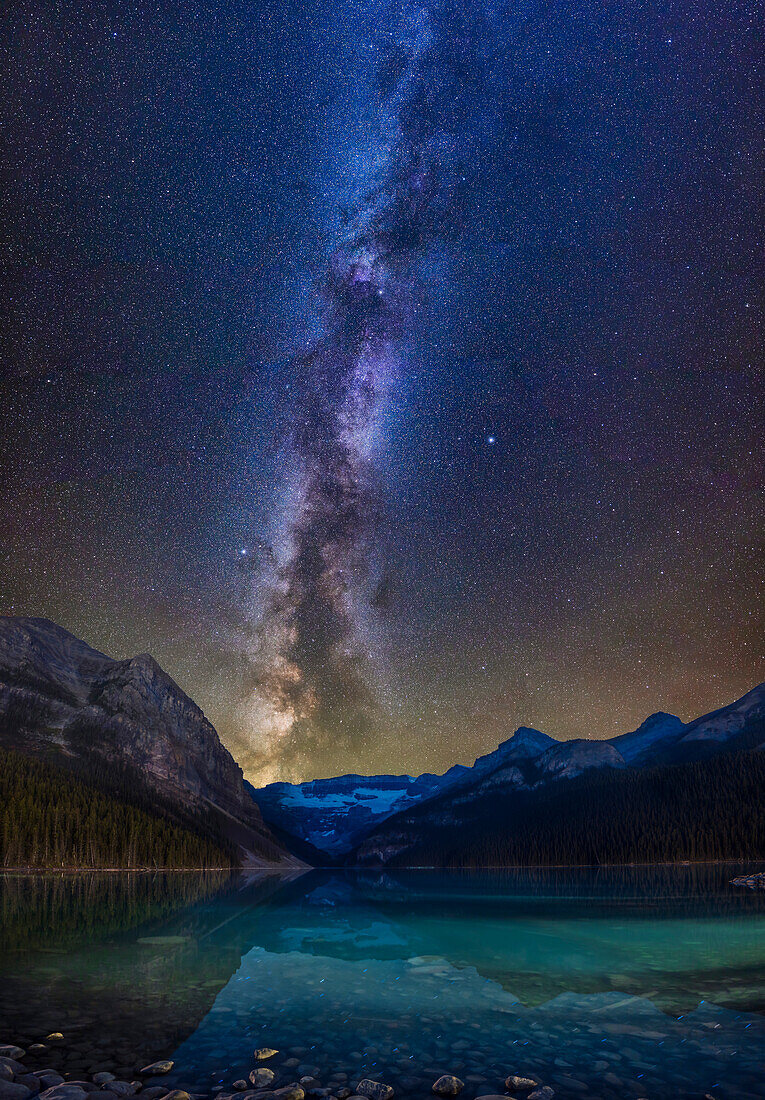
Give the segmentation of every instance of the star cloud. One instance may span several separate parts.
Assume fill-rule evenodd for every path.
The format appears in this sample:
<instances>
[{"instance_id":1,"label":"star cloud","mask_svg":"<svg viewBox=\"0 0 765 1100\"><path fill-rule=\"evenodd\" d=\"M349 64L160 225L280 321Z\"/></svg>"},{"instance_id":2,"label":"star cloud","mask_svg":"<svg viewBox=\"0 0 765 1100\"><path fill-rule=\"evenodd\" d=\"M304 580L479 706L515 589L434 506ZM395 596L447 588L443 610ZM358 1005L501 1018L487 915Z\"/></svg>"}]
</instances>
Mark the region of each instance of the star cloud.
<instances>
[{"instance_id":1,"label":"star cloud","mask_svg":"<svg viewBox=\"0 0 765 1100\"><path fill-rule=\"evenodd\" d=\"M327 314L322 335L296 363L298 379L287 462L289 500L278 537L279 547L257 577L248 660L248 686L239 711L241 752L246 769L261 781L298 778L319 759L335 759L347 769L374 733L382 714L373 671L375 618L383 606L376 596L381 584L375 546L379 517L375 472L376 443L388 396L401 368L397 348L407 331L418 280L417 266L431 247L458 231L461 190L466 176L457 151L466 144L461 129L460 97L475 90L479 72L470 19L455 3L413 6L391 35L379 72L381 169L351 212L343 235L330 256L322 290Z\"/></svg>"}]
</instances>

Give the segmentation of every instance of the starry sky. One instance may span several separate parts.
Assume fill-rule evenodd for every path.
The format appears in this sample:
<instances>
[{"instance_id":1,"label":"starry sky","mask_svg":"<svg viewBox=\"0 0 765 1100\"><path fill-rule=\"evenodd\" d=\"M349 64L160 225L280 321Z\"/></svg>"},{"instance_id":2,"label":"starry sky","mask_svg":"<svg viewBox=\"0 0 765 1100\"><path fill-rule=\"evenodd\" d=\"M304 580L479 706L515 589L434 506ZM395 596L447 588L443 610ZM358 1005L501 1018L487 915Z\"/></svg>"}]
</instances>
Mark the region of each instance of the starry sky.
<instances>
[{"instance_id":1,"label":"starry sky","mask_svg":"<svg viewBox=\"0 0 765 1100\"><path fill-rule=\"evenodd\" d=\"M688 719L733 699L762 679L762 544L763 180L762 11L754 0L601 3L337 0L58 4L6 4L0 28L3 325L0 364L0 613L47 616L117 658L148 650L201 706L254 782L358 772L443 770L489 750L523 723L561 738L614 736L661 708Z\"/></svg>"}]
</instances>

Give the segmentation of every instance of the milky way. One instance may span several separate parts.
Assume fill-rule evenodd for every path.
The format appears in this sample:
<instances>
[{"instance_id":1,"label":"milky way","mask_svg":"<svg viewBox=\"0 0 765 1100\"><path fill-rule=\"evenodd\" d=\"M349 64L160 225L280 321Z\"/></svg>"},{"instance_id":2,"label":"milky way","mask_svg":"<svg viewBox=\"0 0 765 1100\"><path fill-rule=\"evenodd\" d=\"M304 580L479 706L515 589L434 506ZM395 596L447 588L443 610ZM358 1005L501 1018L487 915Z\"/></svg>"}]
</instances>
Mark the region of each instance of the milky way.
<instances>
[{"instance_id":1,"label":"milky way","mask_svg":"<svg viewBox=\"0 0 765 1100\"><path fill-rule=\"evenodd\" d=\"M381 566L374 548L378 514L374 469L375 439L388 394L400 371L396 347L406 332L418 282L417 264L431 247L457 230L467 139L456 129L465 119L460 105L480 81L474 16L455 3L411 6L383 36L385 48L378 76L381 103L378 168L354 201L341 238L331 253L322 290L326 308L323 336L296 363L299 387L292 413L289 502L280 533L280 549L270 556L257 581L257 630L251 648L251 683L241 711L245 736L250 742L247 764L263 778L296 776L328 746L351 766L361 746L372 737L381 714L372 671L375 615L386 580L374 577Z\"/></svg>"},{"instance_id":2,"label":"milky way","mask_svg":"<svg viewBox=\"0 0 765 1100\"><path fill-rule=\"evenodd\" d=\"M763 90L757 25L749 4L508 4L468 0L462 5L390 0L188 0L182 5L45 5L6 3L0 23L0 76L9 110L0 157L5 187L0 432L0 611L49 618L116 658L149 651L205 712L252 779L361 773L441 771L490 751L522 723L561 737L614 737L661 709L687 719L730 702L762 679L761 376L765 330L761 246Z\"/></svg>"}]
</instances>

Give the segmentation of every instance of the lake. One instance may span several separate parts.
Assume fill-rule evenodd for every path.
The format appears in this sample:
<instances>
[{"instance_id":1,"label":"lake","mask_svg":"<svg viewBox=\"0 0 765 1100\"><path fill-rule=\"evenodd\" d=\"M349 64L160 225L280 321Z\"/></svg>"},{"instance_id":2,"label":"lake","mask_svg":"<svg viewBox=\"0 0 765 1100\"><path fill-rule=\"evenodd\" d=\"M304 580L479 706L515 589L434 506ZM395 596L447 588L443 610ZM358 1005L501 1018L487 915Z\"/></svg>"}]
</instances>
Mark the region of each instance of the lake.
<instances>
[{"instance_id":1,"label":"lake","mask_svg":"<svg viewBox=\"0 0 765 1100\"><path fill-rule=\"evenodd\" d=\"M703 866L464 873L315 871L291 878L271 875L99 873L0 876L0 1039L26 1045L55 1030L65 1037L27 1060L33 1068L51 1065L75 1078L107 1068L130 1081L138 1068L162 1056L177 1063L165 1083L207 1094L249 1073L254 1047L273 1046L280 1052L266 1064L277 1072L277 1086L310 1074L335 1091L368 1075L392 1084L398 1097L427 1097L437 1076L452 1072L465 1081L465 1100L502 1091L508 1073L536 1076L563 1098L765 1097L765 895L729 885L731 877L763 866Z\"/></svg>"}]
</instances>

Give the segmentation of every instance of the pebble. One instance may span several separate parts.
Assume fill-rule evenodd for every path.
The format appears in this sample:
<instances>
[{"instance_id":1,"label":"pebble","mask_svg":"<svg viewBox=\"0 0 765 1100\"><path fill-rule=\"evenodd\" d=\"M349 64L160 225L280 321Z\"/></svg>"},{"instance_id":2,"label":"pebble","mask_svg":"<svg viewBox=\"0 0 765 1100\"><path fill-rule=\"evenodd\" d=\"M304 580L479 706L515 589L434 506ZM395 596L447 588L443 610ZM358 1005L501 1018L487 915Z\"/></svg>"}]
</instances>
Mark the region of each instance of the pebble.
<instances>
[{"instance_id":1,"label":"pebble","mask_svg":"<svg viewBox=\"0 0 765 1100\"><path fill-rule=\"evenodd\" d=\"M264 1088L273 1082L275 1078L275 1072L267 1068L263 1067L258 1069L252 1070L249 1074L249 1082L257 1089Z\"/></svg>"},{"instance_id":2,"label":"pebble","mask_svg":"<svg viewBox=\"0 0 765 1100\"><path fill-rule=\"evenodd\" d=\"M256 1060L265 1060L273 1057L280 1052L274 1048L266 1047L259 1048L254 1051L254 1056Z\"/></svg>"},{"instance_id":3,"label":"pebble","mask_svg":"<svg viewBox=\"0 0 765 1100\"><path fill-rule=\"evenodd\" d=\"M451 1075L442 1075L432 1084L432 1092L437 1095L443 1097L455 1097L462 1091L465 1086L463 1081L456 1077Z\"/></svg>"},{"instance_id":4,"label":"pebble","mask_svg":"<svg viewBox=\"0 0 765 1100\"><path fill-rule=\"evenodd\" d=\"M537 1088L532 1092L528 1094L528 1100L552 1100L555 1094L553 1089L549 1086L542 1086L541 1088Z\"/></svg>"},{"instance_id":5,"label":"pebble","mask_svg":"<svg viewBox=\"0 0 765 1100\"><path fill-rule=\"evenodd\" d=\"M25 1050L15 1045L9 1044L7 1045L0 1045L0 1056L16 1060L25 1056Z\"/></svg>"},{"instance_id":6,"label":"pebble","mask_svg":"<svg viewBox=\"0 0 765 1100\"><path fill-rule=\"evenodd\" d=\"M367 1097L370 1100L391 1100L394 1094L394 1090L390 1085L364 1078L356 1085L356 1094Z\"/></svg>"},{"instance_id":7,"label":"pebble","mask_svg":"<svg viewBox=\"0 0 765 1100\"><path fill-rule=\"evenodd\" d=\"M168 1073L173 1069L175 1063L171 1060L160 1060L145 1067L138 1071L143 1075L160 1075Z\"/></svg>"},{"instance_id":8,"label":"pebble","mask_svg":"<svg viewBox=\"0 0 765 1100\"><path fill-rule=\"evenodd\" d=\"M279 1090L275 1090L272 1095L275 1100L305 1100L305 1092L301 1086L295 1084Z\"/></svg>"},{"instance_id":9,"label":"pebble","mask_svg":"<svg viewBox=\"0 0 765 1100\"><path fill-rule=\"evenodd\" d=\"M82 1100L87 1094L84 1088L78 1083L67 1083L54 1086L40 1093L41 1100Z\"/></svg>"},{"instance_id":10,"label":"pebble","mask_svg":"<svg viewBox=\"0 0 765 1100\"><path fill-rule=\"evenodd\" d=\"M238 1079L232 1083L232 1088L239 1091L245 1091L249 1085L245 1079Z\"/></svg>"},{"instance_id":11,"label":"pebble","mask_svg":"<svg viewBox=\"0 0 765 1100\"><path fill-rule=\"evenodd\" d=\"M32 1090L24 1084L8 1080L4 1080L0 1079L0 1100L23 1100L32 1095Z\"/></svg>"},{"instance_id":12,"label":"pebble","mask_svg":"<svg viewBox=\"0 0 765 1100\"><path fill-rule=\"evenodd\" d=\"M116 1075L107 1071L102 1071L94 1074L92 1079L94 1083L100 1086L116 1079Z\"/></svg>"}]
</instances>

